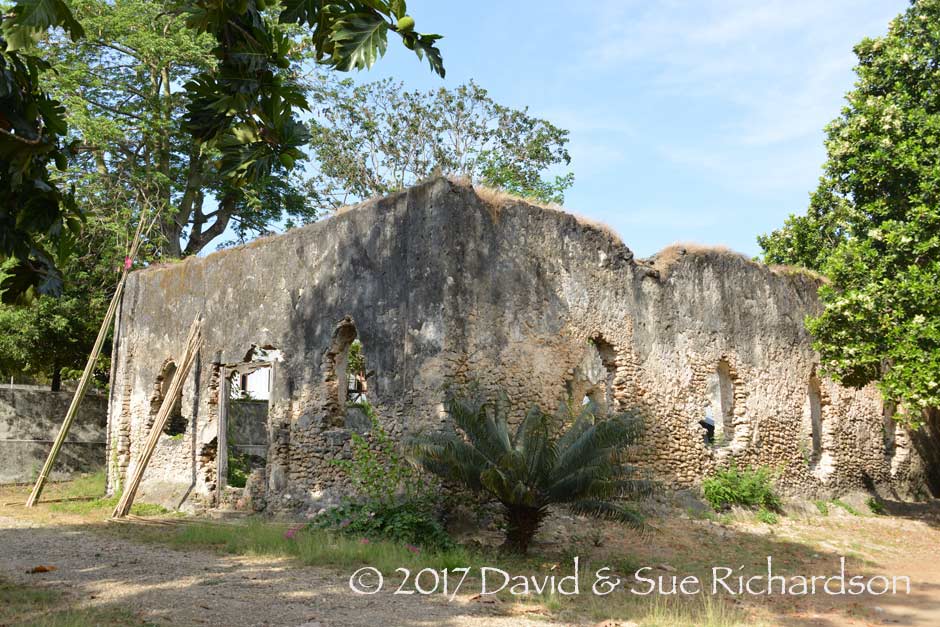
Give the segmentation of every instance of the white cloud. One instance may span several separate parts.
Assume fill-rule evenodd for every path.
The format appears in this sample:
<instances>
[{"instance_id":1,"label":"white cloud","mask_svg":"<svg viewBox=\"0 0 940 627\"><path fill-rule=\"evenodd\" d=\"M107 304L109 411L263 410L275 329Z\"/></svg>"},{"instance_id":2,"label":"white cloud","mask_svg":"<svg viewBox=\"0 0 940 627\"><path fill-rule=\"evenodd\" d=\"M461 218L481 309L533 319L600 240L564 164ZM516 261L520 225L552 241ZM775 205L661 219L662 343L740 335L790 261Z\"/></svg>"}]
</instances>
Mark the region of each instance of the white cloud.
<instances>
[{"instance_id":1,"label":"white cloud","mask_svg":"<svg viewBox=\"0 0 940 627\"><path fill-rule=\"evenodd\" d=\"M644 98L684 98L710 106L727 106L737 119L722 129L729 143L769 145L819 133L824 123L837 115L840 95L851 86L852 46L859 38L860 27L857 17L860 8L871 8L875 3L860 3L855 0L773 0L757 3L752 0L714 0L704 4L666 0L656 2L608 1L598 5L590 2L581 19L596 16L592 27L583 32L583 52L572 71L600 74L645 73L648 83L643 86ZM885 30L889 17L904 9L906 3L902 1L878 4L878 15L862 26L861 33L877 34Z\"/></svg>"}]
</instances>

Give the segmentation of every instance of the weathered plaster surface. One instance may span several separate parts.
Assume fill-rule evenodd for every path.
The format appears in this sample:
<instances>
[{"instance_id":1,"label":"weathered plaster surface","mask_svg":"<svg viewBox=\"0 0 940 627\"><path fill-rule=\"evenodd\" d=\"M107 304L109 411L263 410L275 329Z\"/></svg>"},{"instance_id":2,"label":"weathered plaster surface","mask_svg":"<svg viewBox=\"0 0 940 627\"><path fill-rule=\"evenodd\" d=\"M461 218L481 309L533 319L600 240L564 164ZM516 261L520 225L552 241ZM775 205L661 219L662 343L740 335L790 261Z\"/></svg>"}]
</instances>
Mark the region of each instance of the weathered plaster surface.
<instances>
[{"instance_id":1,"label":"weathered plaster surface","mask_svg":"<svg viewBox=\"0 0 940 627\"><path fill-rule=\"evenodd\" d=\"M802 320L817 308L815 279L776 271L733 254L701 250L678 256L667 269L635 260L631 251L605 231L561 212L510 201L494 207L468 187L438 179L309 226L207 257L132 273L121 305L110 421L116 447L112 484L134 464L145 438L157 378L168 359L179 359L192 318L203 313L205 344L185 385L182 411L189 424L182 437L163 437L145 478L141 498L192 508L216 504L220 369L243 362L253 346L279 349L282 360L274 363L268 430L269 454L262 490L268 509L314 507L342 493L341 477L329 460L348 455L352 423L338 394L344 348L358 336L370 368L369 398L386 428L396 436L441 425L445 386L472 382L508 393L518 418L532 402L554 408L571 394L613 409L638 404L648 412L643 461L672 484L693 485L718 464L731 460L780 468L782 488L796 493L835 492L873 485L905 497L927 494L926 465L900 428L893 453L886 448L882 404L875 388L847 389L820 378L815 448L808 391L818 363ZM730 396L719 404L731 408L722 445L706 446L698 421L704 416L720 362Z\"/></svg>"},{"instance_id":2,"label":"weathered plaster surface","mask_svg":"<svg viewBox=\"0 0 940 627\"><path fill-rule=\"evenodd\" d=\"M0 483L27 482L34 481L46 460L74 394L68 391L52 392L48 390L15 388L0 388ZM54 465L51 476L53 480L64 479L75 473L98 470L105 467L107 400L103 395L91 393L86 395Z\"/></svg>"}]
</instances>

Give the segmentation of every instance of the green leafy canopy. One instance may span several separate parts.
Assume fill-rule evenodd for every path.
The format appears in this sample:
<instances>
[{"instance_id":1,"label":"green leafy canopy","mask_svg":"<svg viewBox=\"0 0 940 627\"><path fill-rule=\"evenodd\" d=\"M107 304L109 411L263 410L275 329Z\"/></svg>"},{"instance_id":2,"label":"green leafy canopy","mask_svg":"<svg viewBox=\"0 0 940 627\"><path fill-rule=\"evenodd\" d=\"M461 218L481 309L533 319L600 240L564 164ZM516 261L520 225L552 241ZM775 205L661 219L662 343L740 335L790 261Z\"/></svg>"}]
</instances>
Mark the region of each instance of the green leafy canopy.
<instances>
[{"instance_id":1,"label":"green leafy canopy","mask_svg":"<svg viewBox=\"0 0 940 627\"><path fill-rule=\"evenodd\" d=\"M218 153L211 166L218 169L228 187L219 202L230 215L238 204L252 200L240 191L278 176L277 168L294 169L308 134L294 113L308 108L304 91L291 67L298 48L310 49L316 60L336 70L369 69L386 51L388 32L393 32L437 73L445 76L437 43L441 36L416 32L403 1L357 0L329 3L312 0L177 0L163 5L162 16L186 16L186 24L197 34L207 34L215 43L211 51L213 62L192 75L185 85L188 103L184 129L197 142L199 154ZM61 105L40 89L40 76L50 66L34 53L33 43L48 31L63 27L73 41L84 36L84 29L64 0L21 0L3 11L0 27L0 167L0 261L15 259L0 289L5 299L15 299L29 292L60 293L63 284L56 263L56 253L66 253L70 236L65 229L76 230L81 213L48 172L50 163L64 170L72 157L72 144L64 144L68 131ZM105 9L122 3L100 3Z\"/></svg>"},{"instance_id":2,"label":"green leafy canopy","mask_svg":"<svg viewBox=\"0 0 940 627\"><path fill-rule=\"evenodd\" d=\"M919 0L892 22L885 37L864 40L855 47L857 81L840 116L826 128L828 160L807 214L789 218L783 228L759 239L766 262L794 263L822 271L831 280L819 289L824 311L806 321L826 373L842 383L859 387L877 381L885 399L901 403L911 424L917 425L924 415L940 407L940 249L940 73L940 0Z\"/></svg>"},{"instance_id":3,"label":"green leafy canopy","mask_svg":"<svg viewBox=\"0 0 940 627\"><path fill-rule=\"evenodd\" d=\"M309 192L318 208L332 209L371 197L393 193L435 174L460 177L543 202L563 202L565 190L573 184L573 174L551 177L546 173L569 164L568 132L523 110L512 109L495 102L485 90L473 81L452 89L438 89L425 92L406 90L401 83L387 80L355 86L349 81L335 81L323 76L313 87L314 117L310 123L311 145L316 164L309 182Z\"/></svg>"}]
</instances>

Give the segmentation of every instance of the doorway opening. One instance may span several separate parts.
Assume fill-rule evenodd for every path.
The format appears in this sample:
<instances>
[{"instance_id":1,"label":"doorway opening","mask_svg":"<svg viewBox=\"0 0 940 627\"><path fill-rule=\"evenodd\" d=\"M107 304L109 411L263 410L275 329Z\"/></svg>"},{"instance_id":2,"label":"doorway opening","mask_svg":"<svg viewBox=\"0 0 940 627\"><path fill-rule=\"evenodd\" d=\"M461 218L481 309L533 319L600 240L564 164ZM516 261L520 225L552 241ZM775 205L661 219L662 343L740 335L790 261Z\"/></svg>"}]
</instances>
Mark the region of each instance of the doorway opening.
<instances>
[{"instance_id":1,"label":"doorway opening","mask_svg":"<svg viewBox=\"0 0 940 627\"><path fill-rule=\"evenodd\" d=\"M218 444L218 484L220 488L220 505L242 509L256 509L257 501L264 493L270 439L269 432L271 393L275 371L273 366L279 355L276 350L253 347L243 363L222 367L223 382L221 386L220 420Z\"/></svg>"}]
</instances>

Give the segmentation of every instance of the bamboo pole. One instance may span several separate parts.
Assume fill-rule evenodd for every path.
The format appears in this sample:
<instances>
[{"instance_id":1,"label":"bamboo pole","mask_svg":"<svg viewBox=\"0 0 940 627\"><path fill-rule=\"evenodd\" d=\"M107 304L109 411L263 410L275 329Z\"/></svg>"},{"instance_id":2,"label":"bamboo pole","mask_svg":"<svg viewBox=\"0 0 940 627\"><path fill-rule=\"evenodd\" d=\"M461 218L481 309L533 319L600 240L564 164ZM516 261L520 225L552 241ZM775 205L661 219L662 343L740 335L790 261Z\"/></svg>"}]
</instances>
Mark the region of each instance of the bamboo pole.
<instances>
[{"instance_id":1,"label":"bamboo pole","mask_svg":"<svg viewBox=\"0 0 940 627\"><path fill-rule=\"evenodd\" d=\"M191 327L187 341L186 349L179 368L177 369L151 429L147 443L130 480L126 482L124 491L112 514L112 518L122 518L128 514L140 484L144 472L153 454L170 412L181 394L183 383L188 375L202 342L201 334L202 316L197 316Z\"/></svg>"},{"instance_id":2,"label":"bamboo pole","mask_svg":"<svg viewBox=\"0 0 940 627\"><path fill-rule=\"evenodd\" d=\"M80 405L87 391L95 366L122 295L128 274L139 249L144 223L143 215L138 224L133 241L125 261L121 276L99 331L93 348L88 358L83 373L59 431L48 456L26 503L26 507L33 507L37 502L71 426Z\"/></svg>"}]
</instances>

